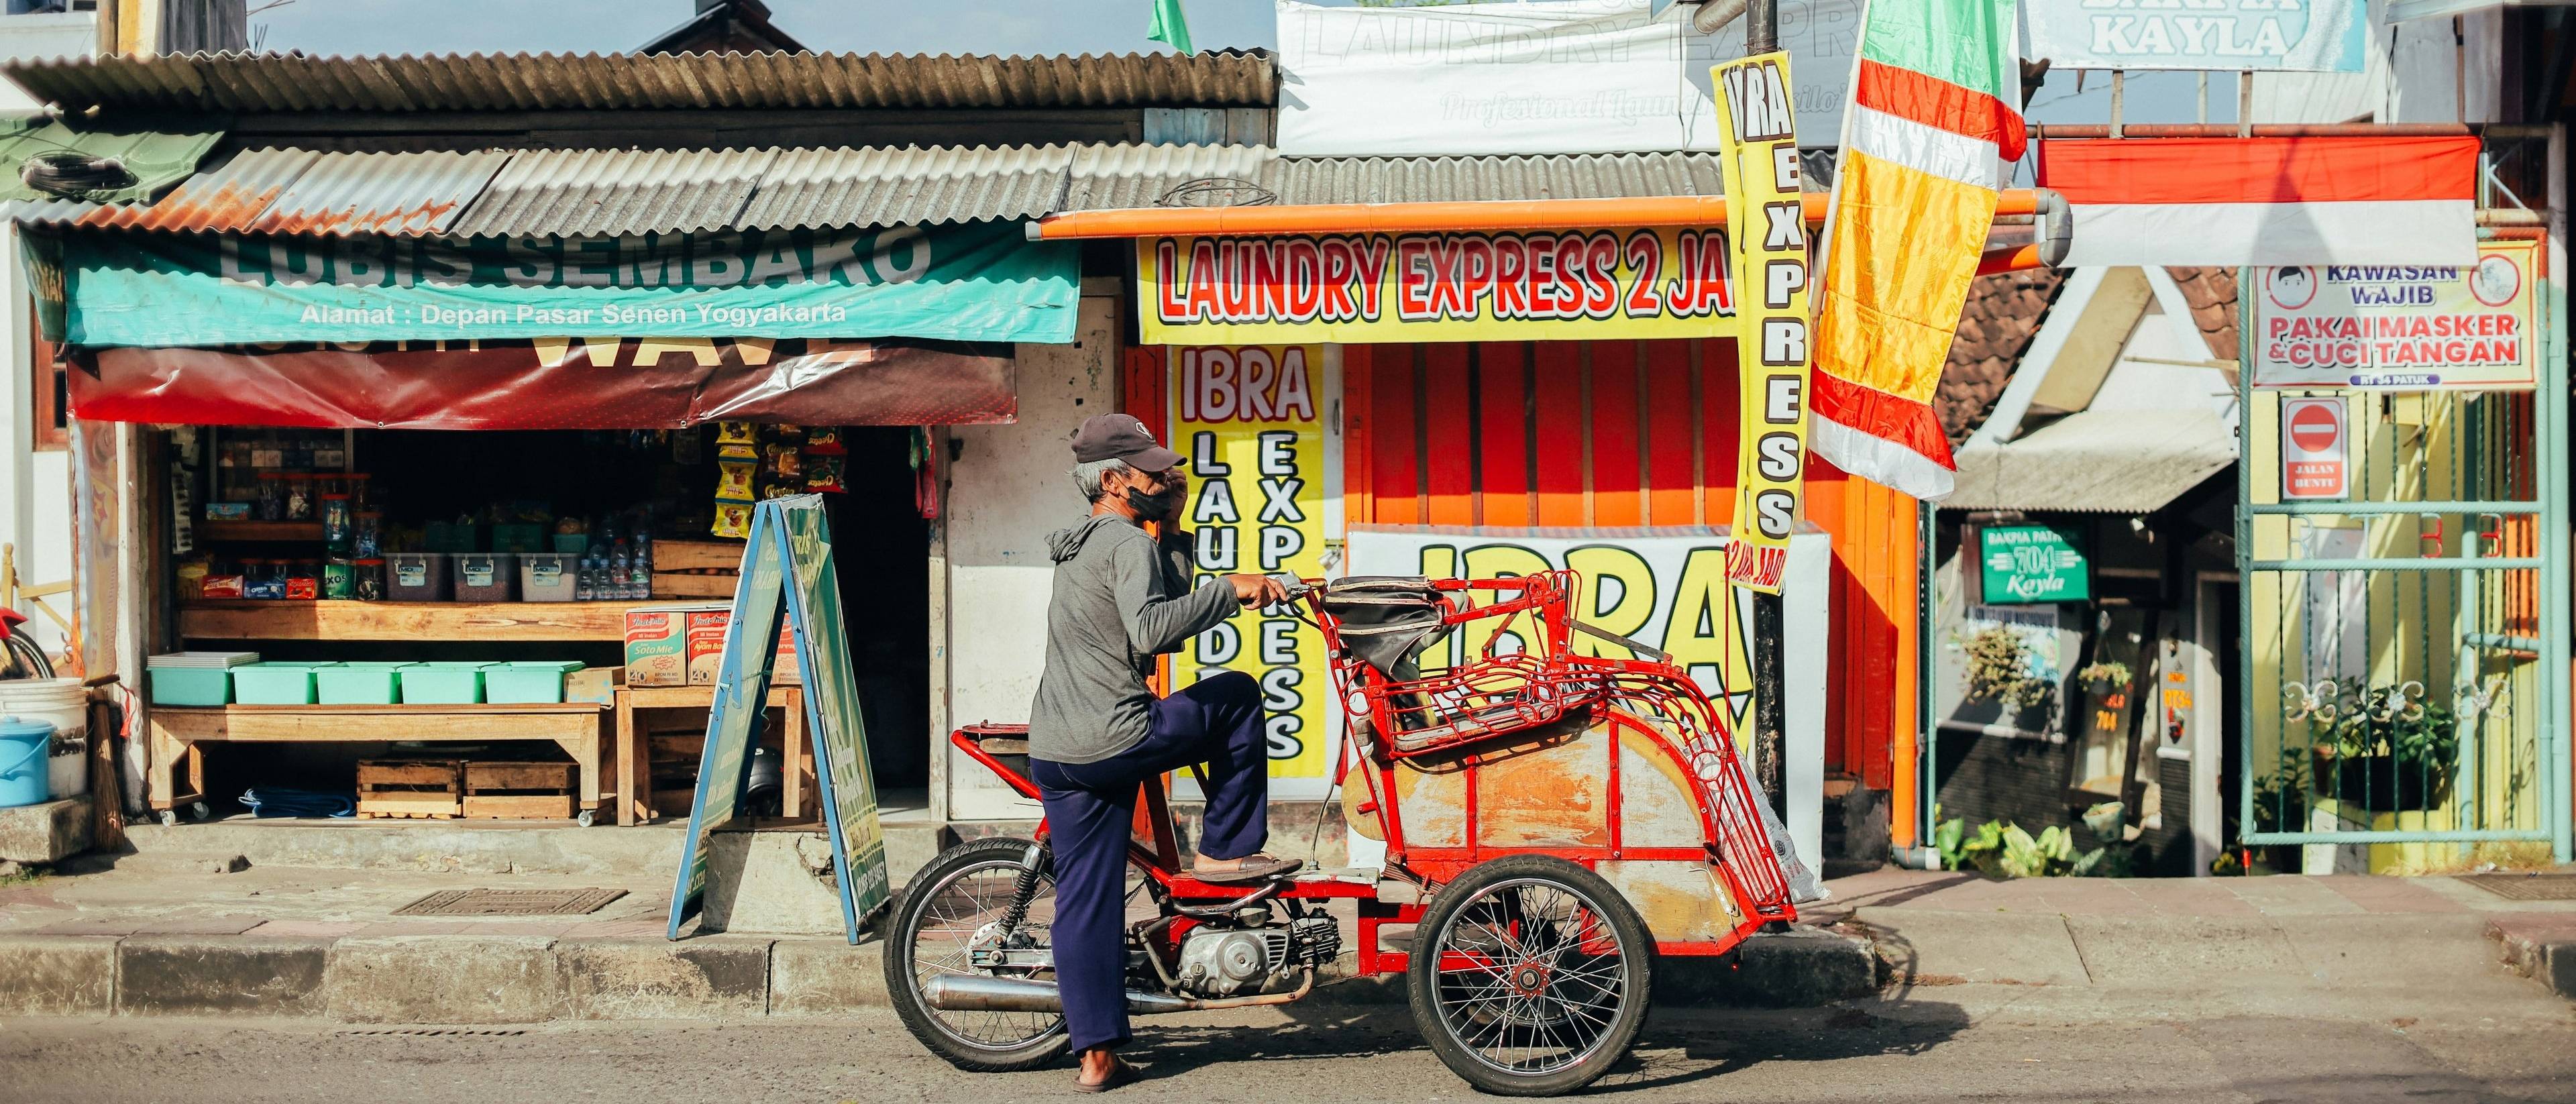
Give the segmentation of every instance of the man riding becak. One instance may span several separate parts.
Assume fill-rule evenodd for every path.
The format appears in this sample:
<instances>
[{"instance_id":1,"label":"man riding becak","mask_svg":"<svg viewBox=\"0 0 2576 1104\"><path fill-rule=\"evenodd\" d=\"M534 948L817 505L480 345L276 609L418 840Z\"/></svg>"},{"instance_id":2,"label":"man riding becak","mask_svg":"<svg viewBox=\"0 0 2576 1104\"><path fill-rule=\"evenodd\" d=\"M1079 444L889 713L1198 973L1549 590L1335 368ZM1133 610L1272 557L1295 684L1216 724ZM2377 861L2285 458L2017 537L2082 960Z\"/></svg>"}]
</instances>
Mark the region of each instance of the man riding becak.
<instances>
[{"instance_id":1,"label":"man riding becak","mask_svg":"<svg viewBox=\"0 0 2576 1104\"><path fill-rule=\"evenodd\" d=\"M1124 911L1128 840L1140 782L1195 763L1208 763L1205 823L1192 876L1209 882L1255 882L1293 872L1301 864L1260 854L1267 835L1267 770L1261 691L1255 679L1236 671L1210 677L1158 700L1147 685L1157 660L1243 609L1287 600L1282 583L1261 575L1228 574L1191 591L1192 541L1173 526L1188 495L1182 456L1158 443L1132 415L1106 414L1087 419L1073 437L1074 481L1092 506L1085 521L1048 537L1055 573L1048 616L1046 660L1028 731L1032 779L1039 787L1051 835L1057 898L1051 941L1070 1045L1081 1061L1077 1089L1097 1092L1133 1077L1134 1070L1112 1052L1130 1039L1125 998ZM1165 528L1160 542L1141 527L1147 521Z\"/></svg>"}]
</instances>

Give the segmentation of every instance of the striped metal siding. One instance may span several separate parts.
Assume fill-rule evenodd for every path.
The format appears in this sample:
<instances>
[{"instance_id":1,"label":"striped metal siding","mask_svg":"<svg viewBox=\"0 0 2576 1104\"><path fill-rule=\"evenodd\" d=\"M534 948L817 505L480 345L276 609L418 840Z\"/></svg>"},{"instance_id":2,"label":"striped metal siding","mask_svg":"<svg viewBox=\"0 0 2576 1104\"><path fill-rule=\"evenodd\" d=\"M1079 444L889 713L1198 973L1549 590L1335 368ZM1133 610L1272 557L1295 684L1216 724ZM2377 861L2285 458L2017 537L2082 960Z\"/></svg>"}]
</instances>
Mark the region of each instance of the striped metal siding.
<instances>
[{"instance_id":1,"label":"striped metal siding","mask_svg":"<svg viewBox=\"0 0 2576 1104\"><path fill-rule=\"evenodd\" d=\"M1730 523L1739 427L1734 344L1718 341L1505 342L1343 346L1347 518L1354 524L1616 527ZM1828 642L1827 765L1883 790L1899 783L1893 757L1901 743L1910 748L1915 708L1915 501L1815 460L1808 481L1808 518L1832 535L1835 571L1828 588L1835 628ZM1160 395L1159 375L1131 368L1131 387L1149 377Z\"/></svg>"},{"instance_id":2,"label":"striped metal siding","mask_svg":"<svg viewBox=\"0 0 2576 1104\"><path fill-rule=\"evenodd\" d=\"M1011 57L947 55L751 53L653 55L487 54L378 57L319 57L277 54L204 54L11 61L0 69L37 99L74 112L89 109L254 113L328 111L386 112L544 110L1086 108L1162 106L1265 106L1276 102L1276 67L1266 51L1153 54Z\"/></svg>"},{"instance_id":3,"label":"striped metal siding","mask_svg":"<svg viewBox=\"0 0 2576 1104\"><path fill-rule=\"evenodd\" d=\"M507 153L508 164L453 228L457 235L559 234L568 237L704 230L732 226L778 157L777 150L699 151L566 150Z\"/></svg>"}]
</instances>

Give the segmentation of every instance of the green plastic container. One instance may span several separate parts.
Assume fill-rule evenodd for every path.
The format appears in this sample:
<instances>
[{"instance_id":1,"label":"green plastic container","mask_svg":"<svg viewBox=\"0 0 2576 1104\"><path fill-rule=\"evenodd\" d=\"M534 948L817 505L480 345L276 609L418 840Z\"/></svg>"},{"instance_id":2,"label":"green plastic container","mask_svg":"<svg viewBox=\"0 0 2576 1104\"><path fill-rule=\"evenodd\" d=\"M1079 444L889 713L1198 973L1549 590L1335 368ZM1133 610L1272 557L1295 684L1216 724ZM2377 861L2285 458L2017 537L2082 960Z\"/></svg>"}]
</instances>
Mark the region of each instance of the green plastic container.
<instances>
[{"instance_id":1,"label":"green plastic container","mask_svg":"<svg viewBox=\"0 0 2576 1104\"><path fill-rule=\"evenodd\" d=\"M328 705L389 705L399 702L400 670L414 665L408 662L378 661L351 661L319 669L315 675L317 703Z\"/></svg>"},{"instance_id":2,"label":"green plastic container","mask_svg":"<svg viewBox=\"0 0 2576 1104\"><path fill-rule=\"evenodd\" d=\"M483 551L478 546L480 538L479 526L473 523L432 521L425 525L422 551L453 554Z\"/></svg>"},{"instance_id":3,"label":"green plastic container","mask_svg":"<svg viewBox=\"0 0 2576 1104\"><path fill-rule=\"evenodd\" d=\"M308 705L316 702L316 672L337 664L316 662L265 662L232 668L234 702L240 704L263 705Z\"/></svg>"},{"instance_id":4,"label":"green plastic container","mask_svg":"<svg viewBox=\"0 0 2576 1104\"><path fill-rule=\"evenodd\" d=\"M485 671L485 700L491 703L559 703L563 701L564 681L568 673L582 669L586 665L575 661L521 661L495 665Z\"/></svg>"},{"instance_id":5,"label":"green plastic container","mask_svg":"<svg viewBox=\"0 0 2576 1104\"><path fill-rule=\"evenodd\" d=\"M231 669L220 667L156 667L148 669L150 700L153 705L179 707L219 707L232 703Z\"/></svg>"},{"instance_id":6,"label":"green plastic container","mask_svg":"<svg viewBox=\"0 0 2576 1104\"><path fill-rule=\"evenodd\" d=\"M524 553L544 552L549 548L547 526L540 524L508 523L491 526L493 552Z\"/></svg>"},{"instance_id":7,"label":"green plastic container","mask_svg":"<svg viewBox=\"0 0 2576 1104\"><path fill-rule=\"evenodd\" d=\"M589 545L589 536L585 533L559 533L551 535L552 552L577 556L587 552Z\"/></svg>"},{"instance_id":8,"label":"green plastic container","mask_svg":"<svg viewBox=\"0 0 2576 1104\"><path fill-rule=\"evenodd\" d=\"M399 671L400 692L402 704L475 704L484 702L486 672L498 664L470 661L438 661L416 664Z\"/></svg>"}]
</instances>

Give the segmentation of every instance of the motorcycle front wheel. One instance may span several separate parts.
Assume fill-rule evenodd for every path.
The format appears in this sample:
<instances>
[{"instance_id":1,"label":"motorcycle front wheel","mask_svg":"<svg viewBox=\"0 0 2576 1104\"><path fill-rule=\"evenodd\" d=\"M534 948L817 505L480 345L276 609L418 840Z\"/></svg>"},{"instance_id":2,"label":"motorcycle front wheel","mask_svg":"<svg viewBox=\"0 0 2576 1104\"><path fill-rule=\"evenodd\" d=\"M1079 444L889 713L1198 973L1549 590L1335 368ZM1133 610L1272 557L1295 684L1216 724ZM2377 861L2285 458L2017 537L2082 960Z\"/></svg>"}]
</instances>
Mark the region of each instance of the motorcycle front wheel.
<instances>
[{"instance_id":1,"label":"motorcycle front wheel","mask_svg":"<svg viewBox=\"0 0 2576 1104\"><path fill-rule=\"evenodd\" d=\"M1024 948L1047 948L1055 901L1053 873L1043 864L1035 876L1037 884L1011 937L1000 933L1012 907L1032 841L998 837L972 841L947 850L915 876L894 906L883 963L891 1002L907 1029L924 1045L959 1068L979 1072L1016 1072L1042 1067L1064 1054L1069 1042L1061 1013L950 1011L930 1007L922 990L931 978L943 974L993 977L993 971L976 967L970 957L980 944L988 947L1005 938Z\"/></svg>"}]
</instances>

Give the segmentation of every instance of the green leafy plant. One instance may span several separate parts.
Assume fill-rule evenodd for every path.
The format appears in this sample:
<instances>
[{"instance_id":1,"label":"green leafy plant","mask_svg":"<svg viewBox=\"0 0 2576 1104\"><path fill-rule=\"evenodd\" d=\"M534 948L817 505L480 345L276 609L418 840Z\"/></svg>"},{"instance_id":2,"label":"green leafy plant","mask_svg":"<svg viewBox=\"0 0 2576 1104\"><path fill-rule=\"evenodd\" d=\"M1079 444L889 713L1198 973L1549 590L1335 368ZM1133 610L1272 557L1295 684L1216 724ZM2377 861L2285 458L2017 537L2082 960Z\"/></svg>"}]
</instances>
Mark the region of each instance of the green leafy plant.
<instances>
[{"instance_id":1,"label":"green leafy plant","mask_svg":"<svg viewBox=\"0 0 2576 1104\"><path fill-rule=\"evenodd\" d=\"M1968 636L1961 647L1965 657L1966 695L1970 700L1995 701L2021 710L2044 704L2053 688L2048 680L2032 676L2028 642L2006 627L1993 626Z\"/></svg>"},{"instance_id":2,"label":"green leafy plant","mask_svg":"<svg viewBox=\"0 0 2576 1104\"><path fill-rule=\"evenodd\" d=\"M2035 836L2010 821L1987 821L1968 833L1963 818L1937 822L1933 839L1947 870L1974 869L1991 877L2014 878L2070 876L2125 877L2130 871L2125 847L2108 847L2077 853L2072 833L2061 827L2048 827Z\"/></svg>"}]
</instances>

